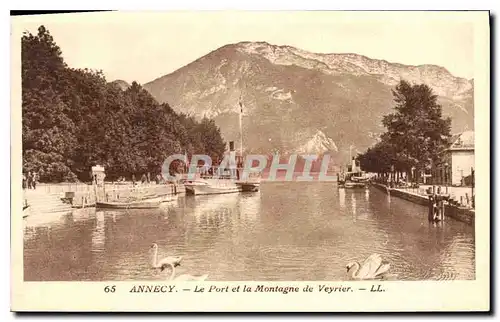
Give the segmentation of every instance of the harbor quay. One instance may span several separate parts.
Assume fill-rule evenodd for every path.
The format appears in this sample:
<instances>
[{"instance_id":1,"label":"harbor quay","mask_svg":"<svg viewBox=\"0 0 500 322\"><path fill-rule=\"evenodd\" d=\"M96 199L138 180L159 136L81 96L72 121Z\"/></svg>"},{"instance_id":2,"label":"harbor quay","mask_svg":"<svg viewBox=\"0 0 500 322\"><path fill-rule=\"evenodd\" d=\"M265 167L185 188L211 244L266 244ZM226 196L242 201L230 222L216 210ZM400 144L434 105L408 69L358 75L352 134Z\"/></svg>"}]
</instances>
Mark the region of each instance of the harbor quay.
<instances>
[{"instance_id":1,"label":"harbor quay","mask_svg":"<svg viewBox=\"0 0 500 322\"><path fill-rule=\"evenodd\" d=\"M183 186L175 183L166 183L162 184L148 183L143 184L139 183L125 182L118 183L106 183L98 187L90 184L80 183L39 184L35 190L24 189L23 194L23 203L25 207L29 207L29 212L26 214L59 212L70 211L75 208L81 208L94 207L96 204L96 199L106 201L132 198L146 198L149 196L154 196L158 197L182 194L186 191Z\"/></svg>"},{"instance_id":2,"label":"harbor quay","mask_svg":"<svg viewBox=\"0 0 500 322\"><path fill-rule=\"evenodd\" d=\"M444 187L442 191L447 200L442 203L442 215L448 217L464 222L470 225L474 225L475 219L475 209L473 208L472 201L468 198L464 198L464 196L468 197L466 190L470 190L470 188L458 187ZM391 196L397 197L417 204L429 207L429 213L431 212L432 207L435 207L431 199L432 195L427 193L433 186L421 186L418 188L392 188L380 183L372 183L373 186L387 193ZM470 203L463 203L457 202L457 195L462 202L466 200Z\"/></svg>"}]
</instances>

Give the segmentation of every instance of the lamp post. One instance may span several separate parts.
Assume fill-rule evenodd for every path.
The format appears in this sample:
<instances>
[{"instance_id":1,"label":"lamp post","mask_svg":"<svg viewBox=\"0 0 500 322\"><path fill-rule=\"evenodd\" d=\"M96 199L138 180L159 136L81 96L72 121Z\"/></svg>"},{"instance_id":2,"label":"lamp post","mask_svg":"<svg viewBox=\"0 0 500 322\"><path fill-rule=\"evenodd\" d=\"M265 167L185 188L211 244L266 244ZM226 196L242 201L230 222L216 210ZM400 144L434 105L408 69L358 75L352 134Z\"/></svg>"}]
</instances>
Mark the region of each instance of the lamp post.
<instances>
[{"instance_id":1,"label":"lamp post","mask_svg":"<svg viewBox=\"0 0 500 322\"><path fill-rule=\"evenodd\" d=\"M412 181L411 179L412 183L413 188L415 188L415 168L416 170L415 166L412 166L411 169Z\"/></svg>"},{"instance_id":2,"label":"lamp post","mask_svg":"<svg viewBox=\"0 0 500 322\"><path fill-rule=\"evenodd\" d=\"M446 194L448 194L448 170L449 164L447 162L444 164L445 168L445 184Z\"/></svg>"},{"instance_id":3,"label":"lamp post","mask_svg":"<svg viewBox=\"0 0 500 322\"><path fill-rule=\"evenodd\" d=\"M471 199L473 200L472 205L474 209L475 207L475 198L474 194L475 178L475 173L474 168L471 167Z\"/></svg>"},{"instance_id":4,"label":"lamp post","mask_svg":"<svg viewBox=\"0 0 500 322\"><path fill-rule=\"evenodd\" d=\"M391 165L391 182L390 186L391 188L394 187L394 179L395 181L394 174L394 165Z\"/></svg>"}]
</instances>

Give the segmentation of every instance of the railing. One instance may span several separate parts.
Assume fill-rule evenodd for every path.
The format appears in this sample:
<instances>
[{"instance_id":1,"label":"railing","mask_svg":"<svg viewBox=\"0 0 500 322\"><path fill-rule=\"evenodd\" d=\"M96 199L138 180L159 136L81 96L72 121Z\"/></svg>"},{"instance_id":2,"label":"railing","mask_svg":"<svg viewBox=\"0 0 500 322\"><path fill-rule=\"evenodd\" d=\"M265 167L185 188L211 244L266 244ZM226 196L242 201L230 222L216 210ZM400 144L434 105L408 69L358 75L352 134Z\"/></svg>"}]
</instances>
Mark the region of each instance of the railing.
<instances>
[{"instance_id":1,"label":"railing","mask_svg":"<svg viewBox=\"0 0 500 322\"><path fill-rule=\"evenodd\" d=\"M36 187L36 191L41 191L49 194L53 194L69 192L93 192L94 190L93 185L84 183L65 183L51 184L39 183ZM127 189L131 187L157 186L168 185L166 184L146 183L145 184L137 183L133 186L132 182L115 183L109 182L105 182L105 189L119 189L116 187L125 187L122 189ZM27 191L30 189L26 189Z\"/></svg>"},{"instance_id":2,"label":"railing","mask_svg":"<svg viewBox=\"0 0 500 322\"><path fill-rule=\"evenodd\" d=\"M37 192L38 191L42 191L49 194L52 194L68 192L74 192L91 191L92 189L92 185L87 184L83 183L69 183L51 184L39 183L36 187Z\"/></svg>"},{"instance_id":3,"label":"railing","mask_svg":"<svg viewBox=\"0 0 500 322\"><path fill-rule=\"evenodd\" d=\"M434 186L434 190L432 185L423 185L417 188L412 188L396 187L397 189L402 190L416 194L424 196L428 196L429 192L439 195L449 196L448 203L457 206L470 208L474 208L474 195L470 195L470 188L462 187Z\"/></svg>"},{"instance_id":4,"label":"railing","mask_svg":"<svg viewBox=\"0 0 500 322\"><path fill-rule=\"evenodd\" d=\"M142 199L148 197L152 197L166 195L172 195L182 192L176 184L138 184L134 185L110 184L106 184L103 186L95 186L89 185L90 189L74 191L74 195L71 201L73 206L80 207L84 207L94 205L97 197L98 201L106 201L132 199Z\"/></svg>"}]
</instances>

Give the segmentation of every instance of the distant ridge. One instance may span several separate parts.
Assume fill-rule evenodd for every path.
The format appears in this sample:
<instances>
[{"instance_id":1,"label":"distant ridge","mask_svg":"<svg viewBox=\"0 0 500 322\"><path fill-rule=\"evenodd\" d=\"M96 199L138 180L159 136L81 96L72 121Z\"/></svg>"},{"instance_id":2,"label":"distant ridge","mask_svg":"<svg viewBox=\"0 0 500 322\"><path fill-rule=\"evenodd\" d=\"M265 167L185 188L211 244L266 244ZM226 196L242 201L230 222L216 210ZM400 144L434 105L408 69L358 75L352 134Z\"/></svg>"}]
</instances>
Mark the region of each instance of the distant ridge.
<instances>
[{"instance_id":1,"label":"distant ridge","mask_svg":"<svg viewBox=\"0 0 500 322\"><path fill-rule=\"evenodd\" d=\"M374 143L383 129L381 123L382 116L391 111L394 104L391 90L402 79L415 83L425 83L433 89L443 107L443 115L452 117L452 130L474 129L473 81L454 76L441 66L431 65L411 66L379 60L356 54L323 54L313 53L290 46L277 46L264 42L242 42L223 46L179 69L143 85L159 102L167 102L177 111L193 115L199 118L205 116L215 119L226 140L238 141L238 101L241 94L244 105L244 129L246 133L244 145L247 152L262 152L277 151L288 153L321 147L322 153L331 153L345 158L350 144L361 150Z\"/></svg>"}]
</instances>

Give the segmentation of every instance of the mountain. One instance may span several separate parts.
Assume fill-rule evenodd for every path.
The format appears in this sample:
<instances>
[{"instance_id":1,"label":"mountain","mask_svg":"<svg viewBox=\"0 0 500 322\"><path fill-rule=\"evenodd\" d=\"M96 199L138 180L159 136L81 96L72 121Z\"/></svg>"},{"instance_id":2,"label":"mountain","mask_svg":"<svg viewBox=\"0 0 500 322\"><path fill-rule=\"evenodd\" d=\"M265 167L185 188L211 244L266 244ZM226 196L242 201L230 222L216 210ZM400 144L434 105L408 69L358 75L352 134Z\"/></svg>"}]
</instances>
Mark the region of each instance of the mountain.
<instances>
[{"instance_id":1,"label":"mountain","mask_svg":"<svg viewBox=\"0 0 500 322\"><path fill-rule=\"evenodd\" d=\"M391 91L401 78L416 83L425 83L434 89L443 107L443 115L452 117L452 127L455 132L473 128L473 81L453 76L443 67L432 65L410 66L378 60L355 54L323 54L313 53L289 46L277 46L262 42L243 42L224 46L169 74L143 85L159 102L168 102L176 111L200 117L204 116L215 119L227 141L233 140L239 142L238 122L239 102L240 97L243 104L244 147L247 153L269 153L277 150L283 153L330 152L338 159L346 160L350 144L360 151L373 144L384 130L381 121L383 115L390 112L394 104Z\"/></svg>"},{"instance_id":2,"label":"mountain","mask_svg":"<svg viewBox=\"0 0 500 322\"><path fill-rule=\"evenodd\" d=\"M124 91L130 87L130 84L123 80L117 80L110 82L110 83L116 86L122 90L123 91Z\"/></svg>"},{"instance_id":3,"label":"mountain","mask_svg":"<svg viewBox=\"0 0 500 322\"><path fill-rule=\"evenodd\" d=\"M302 145L297 148L296 152L303 154L322 154L326 152L338 152L338 149L334 141L330 138L326 136L323 132L318 130L311 139L305 138L306 142Z\"/></svg>"}]
</instances>

